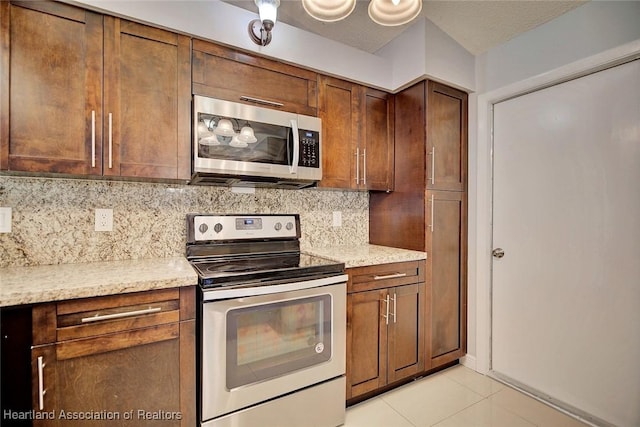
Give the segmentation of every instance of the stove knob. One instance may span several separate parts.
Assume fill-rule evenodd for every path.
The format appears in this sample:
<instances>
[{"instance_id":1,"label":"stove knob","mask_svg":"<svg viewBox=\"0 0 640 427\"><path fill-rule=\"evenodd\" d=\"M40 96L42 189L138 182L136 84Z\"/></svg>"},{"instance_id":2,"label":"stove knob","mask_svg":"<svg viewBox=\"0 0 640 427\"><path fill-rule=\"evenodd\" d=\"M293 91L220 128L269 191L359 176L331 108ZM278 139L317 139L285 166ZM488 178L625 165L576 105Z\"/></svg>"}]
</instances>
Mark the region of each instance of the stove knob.
<instances>
[{"instance_id":1,"label":"stove knob","mask_svg":"<svg viewBox=\"0 0 640 427\"><path fill-rule=\"evenodd\" d=\"M222 224L218 223L216 223L214 227L214 231L217 233L219 233L221 232L223 228Z\"/></svg>"},{"instance_id":2,"label":"stove knob","mask_svg":"<svg viewBox=\"0 0 640 427\"><path fill-rule=\"evenodd\" d=\"M279 222L277 222L274 227L276 231L280 231L282 228L282 224Z\"/></svg>"},{"instance_id":3,"label":"stove knob","mask_svg":"<svg viewBox=\"0 0 640 427\"><path fill-rule=\"evenodd\" d=\"M207 224L203 223L199 226L199 231L204 234L208 229L208 228Z\"/></svg>"},{"instance_id":4,"label":"stove knob","mask_svg":"<svg viewBox=\"0 0 640 427\"><path fill-rule=\"evenodd\" d=\"M292 222L288 222L286 225L286 229L290 231L290 229L291 231L293 227L293 223Z\"/></svg>"}]
</instances>

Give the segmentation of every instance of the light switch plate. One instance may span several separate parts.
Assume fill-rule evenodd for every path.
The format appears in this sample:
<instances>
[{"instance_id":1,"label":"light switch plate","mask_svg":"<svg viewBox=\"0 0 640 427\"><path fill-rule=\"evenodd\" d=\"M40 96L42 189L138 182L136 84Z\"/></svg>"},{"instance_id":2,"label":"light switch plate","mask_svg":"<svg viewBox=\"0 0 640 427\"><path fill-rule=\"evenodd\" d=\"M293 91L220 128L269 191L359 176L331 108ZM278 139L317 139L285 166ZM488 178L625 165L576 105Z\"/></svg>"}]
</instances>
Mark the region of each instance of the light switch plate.
<instances>
[{"instance_id":1,"label":"light switch plate","mask_svg":"<svg viewBox=\"0 0 640 427\"><path fill-rule=\"evenodd\" d=\"M12 229L12 207L0 207L0 233L11 233Z\"/></svg>"}]
</instances>

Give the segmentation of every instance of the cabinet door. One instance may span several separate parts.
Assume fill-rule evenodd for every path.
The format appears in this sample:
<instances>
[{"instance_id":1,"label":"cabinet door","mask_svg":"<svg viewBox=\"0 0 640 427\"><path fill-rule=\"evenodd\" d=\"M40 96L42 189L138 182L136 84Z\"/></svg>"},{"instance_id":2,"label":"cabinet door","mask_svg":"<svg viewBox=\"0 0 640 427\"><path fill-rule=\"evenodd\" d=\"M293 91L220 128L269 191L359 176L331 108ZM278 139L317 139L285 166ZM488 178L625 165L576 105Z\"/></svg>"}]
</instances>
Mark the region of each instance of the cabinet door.
<instances>
[{"instance_id":1,"label":"cabinet door","mask_svg":"<svg viewBox=\"0 0 640 427\"><path fill-rule=\"evenodd\" d=\"M6 170L76 174L101 174L101 156L102 76L102 15L60 3L35 1L10 2L1 1L0 45L2 61L0 139L0 168Z\"/></svg>"},{"instance_id":2,"label":"cabinet door","mask_svg":"<svg viewBox=\"0 0 640 427\"><path fill-rule=\"evenodd\" d=\"M58 418L58 404L57 399L58 393L56 373L57 366L55 352L55 344L50 344L46 345L33 347L31 354L31 362L32 380L31 384L32 404L33 410L44 416L34 418L33 423L33 427L40 427L57 426L61 424Z\"/></svg>"},{"instance_id":3,"label":"cabinet door","mask_svg":"<svg viewBox=\"0 0 640 427\"><path fill-rule=\"evenodd\" d=\"M32 323L31 308L27 306L20 306L16 307L1 307L0 312L0 376L1 380L0 397L1 411L4 426L31 426L31 420L9 420L12 412L25 413L33 409L31 380L33 376L31 367L32 353L32 342L31 337Z\"/></svg>"},{"instance_id":4,"label":"cabinet door","mask_svg":"<svg viewBox=\"0 0 640 427\"><path fill-rule=\"evenodd\" d=\"M392 316L389 320L389 334L388 351L389 355L388 382L391 383L418 373L424 370L424 328L425 324L424 307L424 283L418 283L389 289Z\"/></svg>"},{"instance_id":5,"label":"cabinet door","mask_svg":"<svg viewBox=\"0 0 640 427\"><path fill-rule=\"evenodd\" d=\"M347 298L347 364L346 368L347 384L347 399L375 390L385 385L387 381L387 326L382 314L386 313L385 298L387 294L387 290L375 290L350 294Z\"/></svg>"},{"instance_id":6,"label":"cabinet door","mask_svg":"<svg viewBox=\"0 0 640 427\"><path fill-rule=\"evenodd\" d=\"M105 98L103 171L105 175L173 179L189 179L190 173L190 42L188 37L110 17L105 17L105 78L104 82Z\"/></svg>"},{"instance_id":7,"label":"cabinet door","mask_svg":"<svg viewBox=\"0 0 640 427\"><path fill-rule=\"evenodd\" d=\"M426 97L427 101L427 188L443 190L465 191L467 178L467 132L468 126L467 101L468 95L463 92L429 80Z\"/></svg>"},{"instance_id":8,"label":"cabinet door","mask_svg":"<svg viewBox=\"0 0 640 427\"><path fill-rule=\"evenodd\" d=\"M370 190L378 190L385 191L393 189L394 167L394 100L393 95L380 91L368 88L363 88L362 116L363 118L361 138L362 145L361 150L362 161L360 166L362 171L364 187Z\"/></svg>"},{"instance_id":9,"label":"cabinet door","mask_svg":"<svg viewBox=\"0 0 640 427\"><path fill-rule=\"evenodd\" d=\"M359 86L348 82L328 77L321 76L319 90L319 116L322 120L322 157L323 177L318 186L332 188L357 189L363 177L359 160L360 152L358 145L360 122L359 118L360 94Z\"/></svg>"},{"instance_id":10,"label":"cabinet door","mask_svg":"<svg viewBox=\"0 0 640 427\"><path fill-rule=\"evenodd\" d=\"M180 426L182 420L175 416L153 419L153 413L180 414L180 345L178 324L175 323L99 337L56 344L55 388L58 410L69 413L96 412L111 414L121 419L109 419L97 421L97 425L112 426L131 426L149 423L161 426ZM86 420L61 420L63 426L86 426ZM131 420L123 419L124 415L133 411Z\"/></svg>"},{"instance_id":11,"label":"cabinet door","mask_svg":"<svg viewBox=\"0 0 640 427\"><path fill-rule=\"evenodd\" d=\"M431 335L430 357L432 361L432 367L457 359L465 354L466 348L466 243L467 239L466 232L467 213L465 193L442 191L429 191L426 205L428 229L426 234L428 257L427 261L428 277L431 277L430 315Z\"/></svg>"},{"instance_id":12,"label":"cabinet door","mask_svg":"<svg viewBox=\"0 0 640 427\"><path fill-rule=\"evenodd\" d=\"M207 96L237 102L256 104L269 108L275 108L290 112L313 116L317 116L317 73L280 62L254 56L200 40L193 40L193 94Z\"/></svg>"}]
</instances>

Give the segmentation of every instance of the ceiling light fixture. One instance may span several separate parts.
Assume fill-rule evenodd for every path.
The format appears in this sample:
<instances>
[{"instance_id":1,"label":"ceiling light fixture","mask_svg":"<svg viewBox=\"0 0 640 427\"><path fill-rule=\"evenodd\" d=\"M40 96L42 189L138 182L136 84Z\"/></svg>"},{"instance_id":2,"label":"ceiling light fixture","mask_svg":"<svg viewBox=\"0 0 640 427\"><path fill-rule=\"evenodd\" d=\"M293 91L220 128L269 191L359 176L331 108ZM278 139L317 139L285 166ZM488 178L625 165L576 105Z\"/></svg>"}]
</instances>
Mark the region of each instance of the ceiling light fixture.
<instances>
[{"instance_id":1,"label":"ceiling light fixture","mask_svg":"<svg viewBox=\"0 0 640 427\"><path fill-rule=\"evenodd\" d=\"M369 4L368 11L370 18L375 22L384 26L396 26L404 24L416 18L421 11L422 7L422 0L371 0Z\"/></svg>"},{"instance_id":2,"label":"ceiling light fixture","mask_svg":"<svg viewBox=\"0 0 640 427\"><path fill-rule=\"evenodd\" d=\"M356 0L302 0L303 7L310 16L318 20L326 22L333 22L341 20L345 18L351 14L355 8L356 4Z\"/></svg>"},{"instance_id":3,"label":"ceiling light fixture","mask_svg":"<svg viewBox=\"0 0 640 427\"><path fill-rule=\"evenodd\" d=\"M277 9L280 4L280 0L255 0L255 3L258 7L260 19L255 19L250 22L248 28L249 34L252 41L259 45L264 46L268 45L271 42L272 36L271 32L276 22L277 14Z\"/></svg>"}]
</instances>

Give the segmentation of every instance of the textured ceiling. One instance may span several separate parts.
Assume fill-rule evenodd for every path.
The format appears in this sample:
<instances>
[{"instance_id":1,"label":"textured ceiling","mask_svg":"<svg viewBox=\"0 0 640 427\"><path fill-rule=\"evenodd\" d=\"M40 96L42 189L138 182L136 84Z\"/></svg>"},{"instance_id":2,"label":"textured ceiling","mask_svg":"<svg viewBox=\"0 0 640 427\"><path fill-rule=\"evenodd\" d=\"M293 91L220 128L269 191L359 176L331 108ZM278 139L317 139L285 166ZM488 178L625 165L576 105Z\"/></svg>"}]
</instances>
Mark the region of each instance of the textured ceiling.
<instances>
[{"instance_id":1,"label":"textured ceiling","mask_svg":"<svg viewBox=\"0 0 640 427\"><path fill-rule=\"evenodd\" d=\"M476 55L505 42L519 34L534 28L568 11L585 3L585 0L558 1L552 0L519 0L515 1L501 0L444 0L425 0L423 4L421 15L426 17L471 53ZM358 0L356 8L350 16L339 22L327 23L315 20L306 14L299 0L282 0L278 12L278 20L293 26L371 53L375 52L406 29L411 23L396 27L386 27L376 24L369 18L367 10L369 1L365 0ZM224 0L225 2L257 13L257 8L253 0ZM276 24L274 36L278 33Z\"/></svg>"}]
</instances>

